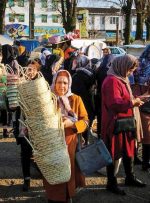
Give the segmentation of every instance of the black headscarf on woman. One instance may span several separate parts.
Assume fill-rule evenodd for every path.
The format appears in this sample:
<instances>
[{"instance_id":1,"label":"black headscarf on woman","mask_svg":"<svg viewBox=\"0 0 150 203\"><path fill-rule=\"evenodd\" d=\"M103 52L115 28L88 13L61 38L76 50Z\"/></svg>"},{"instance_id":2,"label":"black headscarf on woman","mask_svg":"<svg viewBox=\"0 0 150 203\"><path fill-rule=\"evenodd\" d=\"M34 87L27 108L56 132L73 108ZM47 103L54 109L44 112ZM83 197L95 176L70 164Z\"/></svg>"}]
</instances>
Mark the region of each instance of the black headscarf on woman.
<instances>
[{"instance_id":1,"label":"black headscarf on woman","mask_svg":"<svg viewBox=\"0 0 150 203\"><path fill-rule=\"evenodd\" d=\"M55 63L60 59L60 56L59 56L55 54L51 54L47 56L45 62L45 66L42 67L41 71L43 75L49 84L50 86L52 83L53 76L52 72L52 68Z\"/></svg>"},{"instance_id":2,"label":"black headscarf on woman","mask_svg":"<svg viewBox=\"0 0 150 203\"><path fill-rule=\"evenodd\" d=\"M2 46L2 61L1 62L5 64L8 64L12 62L15 58L15 56L14 51L11 45L7 44L6 44Z\"/></svg>"},{"instance_id":3,"label":"black headscarf on woman","mask_svg":"<svg viewBox=\"0 0 150 203\"><path fill-rule=\"evenodd\" d=\"M50 70L54 64L55 63L60 59L60 56L55 54L51 54L46 57L45 65L48 70Z\"/></svg>"}]
</instances>

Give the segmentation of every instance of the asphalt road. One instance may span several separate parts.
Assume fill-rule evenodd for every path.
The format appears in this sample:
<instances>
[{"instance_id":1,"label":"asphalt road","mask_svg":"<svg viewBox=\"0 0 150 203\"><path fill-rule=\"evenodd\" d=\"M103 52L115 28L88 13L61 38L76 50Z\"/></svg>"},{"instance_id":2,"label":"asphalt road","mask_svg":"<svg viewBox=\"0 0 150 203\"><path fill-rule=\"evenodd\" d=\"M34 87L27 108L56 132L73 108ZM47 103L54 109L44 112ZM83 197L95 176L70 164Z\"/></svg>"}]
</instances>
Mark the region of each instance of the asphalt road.
<instances>
[{"instance_id":1,"label":"asphalt road","mask_svg":"<svg viewBox=\"0 0 150 203\"><path fill-rule=\"evenodd\" d=\"M0 202L15 202L22 203L26 202L29 203L45 203L47 202L44 191L41 178L39 173L32 164L31 171L32 180L31 183L31 188L29 192L22 192L22 181L23 183L22 175L20 159L20 146L16 145L14 138L10 138L4 139L0 138ZM150 203L150 174L146 173L141 170L141 166L135 166L135 171L138 177L143 180L148 184L146 188L142 188L124 187L124 172L122 167L118 175L118 180L121 187L126 191L127 195L125 196L120 196L112 194L105 189L106 183L106 173L105 169L101 169L101 173L97 173L90 177L86 177L86 187L79 191L77 191L76 195L73 199L73 203L116 203Z\"/></svg>"}]
</instances>

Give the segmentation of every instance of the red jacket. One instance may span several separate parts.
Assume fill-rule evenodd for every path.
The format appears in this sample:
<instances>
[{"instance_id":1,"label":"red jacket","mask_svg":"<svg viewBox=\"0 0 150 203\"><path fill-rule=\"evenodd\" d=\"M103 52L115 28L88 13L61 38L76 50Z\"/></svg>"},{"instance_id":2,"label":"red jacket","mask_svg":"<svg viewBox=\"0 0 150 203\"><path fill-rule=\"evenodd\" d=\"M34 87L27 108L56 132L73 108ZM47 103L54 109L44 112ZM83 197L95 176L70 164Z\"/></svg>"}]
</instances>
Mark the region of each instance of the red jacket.
<instances>
[{"instance_id":1,"label":"red jacket","mask_svg":"<svg viewBox=\"0 0 150 203\"><path fill-rule=\"evenodd\" d=\"M124 145L123 142L123 135L121 134L117 135L113 135L114 125L115 119L118 117L128 117L133 115L132 105L131 104L129 92L124 82L113 76L107 76L103 83L102 88L102 125L101 129L102 139L103 139L111 154L114 159L118 159L122 156L122 152L125 151L129 157L133 157L134 155L134 147L135 143L134 142L134 138L131 133L126 133L125 138Z\"/></svg>"}]
</instances>

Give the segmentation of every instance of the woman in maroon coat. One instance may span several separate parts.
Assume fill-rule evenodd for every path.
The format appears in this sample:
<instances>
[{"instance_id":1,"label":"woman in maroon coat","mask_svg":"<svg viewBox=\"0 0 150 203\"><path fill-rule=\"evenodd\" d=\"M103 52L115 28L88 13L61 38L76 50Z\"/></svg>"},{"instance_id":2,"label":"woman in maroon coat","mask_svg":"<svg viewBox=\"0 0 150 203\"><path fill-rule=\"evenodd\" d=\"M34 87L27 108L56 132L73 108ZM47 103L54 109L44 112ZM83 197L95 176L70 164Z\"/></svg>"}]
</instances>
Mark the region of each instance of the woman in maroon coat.
<instances>
[{"instance_id":1,"label":"woman in maroon coat","mask_svg":"<svg viewBox=\"0 0 150 203\"><path fill-rule=\"evenodd\" d=\"M102 128L101 130L102 138L111 154L114 161L111 165L107 167L107 179L108 177L107 185L107 189L112 192L121 195L125 195L125 192L119 188L117 184L116 173L116 166L121 157L123 159L123 163L126 175L125 184L129 186L134 186L143 187L146 185L135 177L133 169L133 162L135 142L135 135L131 132L121 133L115 136L113 132L114 130L114 123L117 118L134 116L138 125L138 132L140 129L140 118L139 111L134 111L144 103L138 98L134 98L129 84L128 77L136 68L138 64L137 60L134 56L128 55L124 56L116 57L113 61L111 66L107 73L107 76L103 83L102 90ZM135 134L139 135L139 132ZM142 136L142 129L141 134Z\"/></svg>"}]
</instances>

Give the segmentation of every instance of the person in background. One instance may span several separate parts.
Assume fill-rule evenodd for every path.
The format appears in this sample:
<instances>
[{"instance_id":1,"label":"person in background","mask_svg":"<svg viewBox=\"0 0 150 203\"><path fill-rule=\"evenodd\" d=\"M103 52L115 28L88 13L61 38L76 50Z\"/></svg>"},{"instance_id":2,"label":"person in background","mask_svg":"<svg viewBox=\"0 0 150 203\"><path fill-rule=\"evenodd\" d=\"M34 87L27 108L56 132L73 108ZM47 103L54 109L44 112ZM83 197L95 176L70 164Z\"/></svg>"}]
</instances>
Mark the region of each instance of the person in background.
<instances>
[{"instance_id":1,"label":"person in background","mask_svg":"<svg viewBox=\"0 0 150 203\"><path fill-rule=\"evenodd\" d=\"M64 56L65 60L69 59L72 52L75 52L77 49L71 46L71 41L73 40L66 40L64 47Z\"/></svg>"},{"instance_id":2,"label":"person in background","mask_svg":"<svg viewBox=\"0 0 150 203\"><path fill-rule=\"evenodd\" d=\"M3 97L4 99L6 95L7 85L7 79L6 74L4 70L4 67L1 63L0 66L0 95L1 95L5 96ZM0 123L2 123L3 127L3 138L7 138L8 137L7 124L7 109L1 109L0 112ZM2 102L1 100L0 102Z\"/></svg>"},{"instance_id":3,"label":"person in background","mask_svg":"<svg viewBox=\"0 0 150 203\"><path fill-rule=\"evenodd\" d=\"M30 145L27 140L28 138L29 140L28 132L27 128L21 123L20 123L18 119L22 120L23 121L26 119L23 113L20 108L21 107L17 107L16 114L16 118L14 131L14 135L16 139L17 144L20 145L21 149L21 164L22 168L23 176L24 181L22 189L24 192L28 191L30 188L30 182L31 178L30 173L30 169L32 154L32 149ZM38 72L40 69L40 64L36 61L30 61L29 65L27 67L26 72L25 72L28 79L35 80L38 76Z\"/></svg>"},{"instance_id":4,"label":"person in background","mask_svg":"<svg viewBox=\"0 0 150 203\"><path fill-rule=\"evenodd\" d=\"M143 132L142 147L142 170L146 172L150 173L150 86L149 84L147 92L146 91L144 95L141 96L149 96L148 98L143 98L145 101L144 105L142 107L141 105L140 111L142 124L143 128ZM150 82L148 83L150 84Z\"/></svg>"},{"instance_id":5,"label":"person in background","mask_svg":"<svg viewBox=\"0 0 150 203\"><path fill-rule=\"evenodd\" d=\"M72 86L71 88L73 93L74 93L78 95L82 98L83 102L88 113L89 122L89 126L90 128L95 117L95 113L94 98L95 77L95 73L93 69L91 67L91 62L89 58L87 56L83 55L78 55L75 60L76 60L76 65L75 72L72 76ZM83 136L85 140L85 144L89 143L88 142L88 130L83 133Z\"/></svg>"},{"instance_id":6,"label":"person in background","mask_svg":"<svg viewBox=\"0 0 150 203\"><path fill-rule=\"evenodd\" d=\"M121 158L123 159L123 164L125 171L126 176L125 181L125 185L128 186L144 187L147 185L144 183L135 176L134 169L134 157L135 139L141 142L142 132L142 127L140 121L140 115L138 109L144 103L138 98L133 97L128 78L129 75L137 68L138 64L136 57L129 55L125 55L121 56L115 58L112 62L111 66L107 73L107 76L104 81L102 87L102 117L101 136L105 143L112 157L113 161L111 165L107 166L107 190L108 190L116 194L122 195L126 194L124 190L120 189L118 185L116 176L118 171ZM135 133L130 132L122 132L117 135L114 134L114 128L115 120L121 118L127 118L130 117L135 117L137 125L136 128L137 128Z\"/></svg>"},{"instance_id":7,"label":"person in background","mask_svg":"<svg viewBox=\"0 0 150 203\"><path fill-rule=\"evenodd\" d=\"M18 49L18 53L16 53L17 57L16 57L19 64L20 65L23 67L27 66L29 58L27 52L26 47L22 45L21 45L20 41L17 41L17 39L14 43L15 46L13 47Z\"/></svg>"},{"instance_id":8,"label":"person in background","mask_svg":"<svg viewBox=\"0 0 150 203\"><path fill-rule=\"evenodd\" d=\"M97 89L95 97L95 105L97 117L97 123L98 121L97 128L97 132L99 137L100 137L101 129L101 100L102 102L101 94L101 90L103 82L107 75L107 71L108 71L111 64L111 63L115 57L112 55L110 49L106 47L106 48L103 49L103 56L102 61L99 67L97 68L96 73L96 77Z\"/></svg>"},{"instance_id":9,"label":"person in background","mask_svg":"<svg viewBox=\"0 0 150 203\"><path fill-rule=\"evenodd\" d=\"M69 154L71 163L71 177L69 181L69 182L64 183L55 185L50 185L44 178L43 182L46 192L48 200L49 203L69 203L69 199L73 197L75 194L75 189L78 187L83 187L85 184L85 179L78 168L75 161L75 155L77 143L77 133L81 133L86 130L88 123L88 118L86 110L82 101L81 97L76 95L71 92L71 86L72 80L70 75L68 71L64 70L59 70L54 76L52 86L52 91L56 94L58 101L58 106L61 110L65 131L65 138L68 149Z\"/></svg>"},{"instance_id":10,"label":"person in background","mask_svg":"<svg viewBox=\"0 0 150 203\"><path fill-rule=\"evenodd\" d=\"M18 73L19 69L19 65L16 59L16 57L14 53L14 51L11 45L7 44L6 44L2 46L2 59L1 64L2 62L5 66L7 64L13 69L14 73Z\"/></svg>"},{"instance_id":11,"label":"person in background","mask_svg":"<svg viewBox=\"0 0 150 203\"><path fill-rule=\"evenodd\" d=\"M44 77L49 84L50 85L52 84L53 76L58 70L61 66L60 63L58 67L58 65L60 57L58 55L54 54L49 54L51 55L46 56L45 62L45 66L42 66L41 71Z\"/></svg>"},{"instance_id":12,"label":"person in background","mask_svg":"<svg viewBox=\"0 0 150 203\"><path fill-rule=\"evenodd\" d=\"M48 49L44 48L42 48L40 58L42 66L45 66L46 57L50 55L51 55L51 53Z\"/></svg>"}]
</instances>

